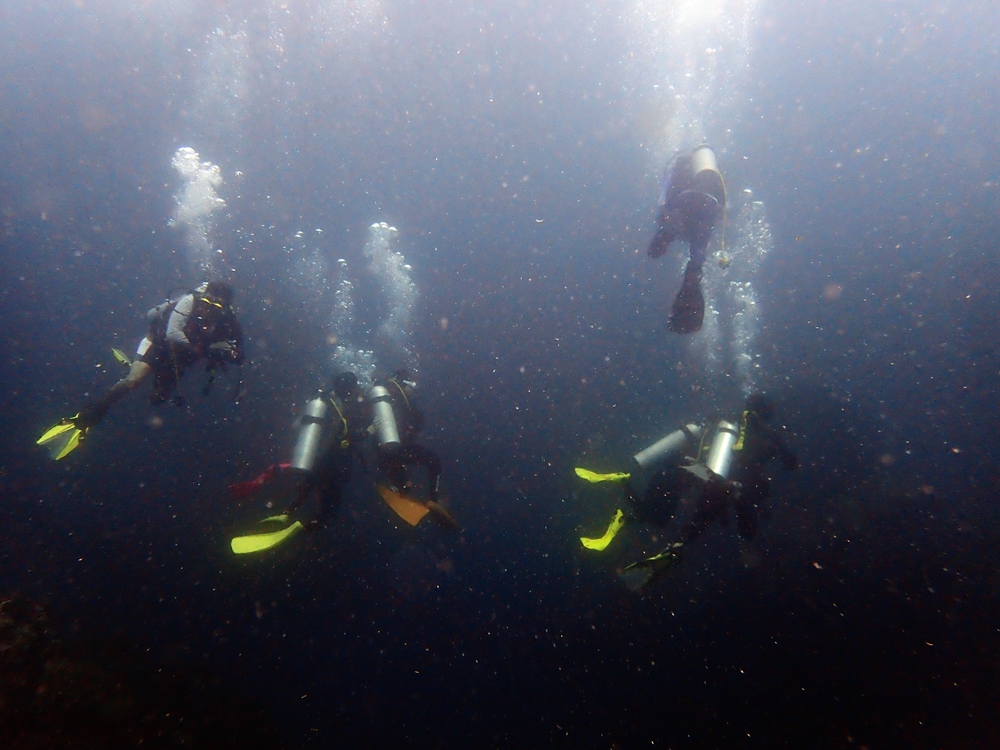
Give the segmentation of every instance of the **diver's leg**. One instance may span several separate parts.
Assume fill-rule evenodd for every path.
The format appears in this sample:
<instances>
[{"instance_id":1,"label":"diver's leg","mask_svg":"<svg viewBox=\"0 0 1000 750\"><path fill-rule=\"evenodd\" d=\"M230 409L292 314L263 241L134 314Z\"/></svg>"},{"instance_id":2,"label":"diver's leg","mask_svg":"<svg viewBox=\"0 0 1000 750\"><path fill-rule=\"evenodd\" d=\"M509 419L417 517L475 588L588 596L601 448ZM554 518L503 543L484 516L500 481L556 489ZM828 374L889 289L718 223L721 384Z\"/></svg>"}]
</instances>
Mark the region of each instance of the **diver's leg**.
<instances>
[{"instance_id":1,"label":"diver's leg","mask_svg":"<svg viewBox=\"0 0 1000 750\"><path fill-rule=\"evenodd\" d=\"M647 251L648 255L652 258L658 258L664 255L668 249L670 244L678 237L678 229L677 222L664 208L661 213L656 234L651 241Z\"/></svg>"},{"instance_id":2,"label":"diver's leg","mask_svg":"<svg viewBox=\"0 0 1000 750\"><path fill-rule=\"evenodd\" d=\"M402 491L407 481L406 469L402 457L402 447L398 444L378 446L378 465L379 471L391 488L397 491Z\"/></svg>"},{"instance_id":3,"label":"diver's leg","mask_svg":"<svg viewBox=\"0 0 1000 750\"><path fill-rule=\"evenodd\" d=\"M161 366L155 369L155 374L153 388L149 397L150 404L157 405L167 400L177 384L177 379L175 373L171 367L167 366Z\"/></svg>"},{"instance_id":4,"label":"diver's leg","mask_svg":"<svg viewBox=\"0 0 1000 750\"><path fill-rule=\"evenodd\" d=\"M698 507L682 534L682 539L685 544L692 542L708 529L713 522L721 517L727 511L727 505L725 501L725 495L715 491L711 486L707 486L702 489L698 502Z\"/></svg>"},{"instance_id":5,"label":"diver's leg","mask_svg":"<svg viewBox=\"0 0 1000 750\"><path fill-rule=\"evenodd\" d=\"M744 538L752 539L757 535L759 518L766 520L770 518L770 514L768 501L771 494L769 481L762 471L752 471L745 471L741 483L741 489L735 504L739 532Z\"/></svg>"},{"instance_id":6,"label":"diver's leg","mask_svg":"<svg viewBox=\"0 0 1000 750\"><path fill-rule=\"evenodd\" d=\"M734 503L737 519L737 524L739 535L745 539L753 539L757 536L758 528L758 511L755 505L744 498L740 498Z\"/></svg>"},{"instance_id":7,"label":"diver's leg","mask_svg":"<svg viewBox=\"0 0 1000 750\"><path fill-rule=\"evenodd\" d=\"M681 538L684 544L688 544L695 540L703 534L711 524L712 518L706 514L699 510L685 527L682 533Z\"/></svg>"},{"instance_id":8,"label":"diver's leg","mask_svg":"<svg viewBox=\"0 0 1000 750\"><path fill-rule=\"evenodd\" d=\"M700 269L707 257L707 248L710 240L711 232L711 227L692 230L689 253L690 257L689 265L694 264Z\"/></svg>"},{"instance_id":9,"label":"diver's leg","mask_svg":"<svg viewBox=\"0 0 1000 750\"><path fill-rule=\"evenodd\" d=\"M442 468L440 457L433 451L423 446L415 444L408 444L401 447L401 455L403 464L421 466L426 470L430 497L429 499L436 502L438 500L440 479Z\"/></svg>"},{"instance_id":10,"label":"diver's leg","mask_svg":"<svg viewBox=\"0 0 1000 750\"><path fill-rule=\"evenodd\" d=\"M658 526L665 527L671 524L674 518L677 502L690 485L691 474L677 466L667 466L656 471L649 479L641 499L635 496L634 501L637 519Z\"/></svg>"},{"instance_id":11,"label":"diver's leg","mask_svg":"<svg viewBox=\"0 0 1000 750\"><path fill-rule=\"evenodd\" d=\"M299 480L293 492L290 493L292 498L288 503L285 509L289 514L293 513L299 509L309 495L317 485L316 475L312 472L300 472L296 470L296 474L301 473Z\"/></svg>"},{"instance_id":12,"label":"diver's leg","mask_svg":"<svg viewBox=\"0 0 1000 750\"><path fill-rule=\"evenodd\" d=\"M712 523L713 515L705 508L700 505L686 525L681 535L681 540L687 545L702 535Z\"/></svg>"},{"instance_id":13,"label":"diver's leg","mask_svg":"<svg viewBox=\"0 0 1000 750\"><path fill-rule=\"evenodd\" d=\"M150 404L156 405L166 400L176 385L180 372L178 364L171 355L167 344L163 341L151 341L147 335L139 345L134 362L145 364L149 369L143 373L142 379L147 378L151 372L154 377L153 387L149 397Z\"/></svg>"},{"instance_id":14,"label":"diver's leg","mask_svg":"<svg viewBox=\"0 0 1000 750\"><path fill-rule=\"evenodd\" d=\"M339 510L340 503L343 489L343 482L331 478L331 480L323 483L319 489L318 505L317 516L308 524L312 527L320 527L325 526L327 520L335 517Z\"/></svg>"},{"instance_id":15,"label":"diver's leg","mask_svg":"<svg viewBox=\"0 0 1000 750\"><path fill-rule=\"evenodd\" d=\"M622 485L622 491L625 508L628 512L628 516L635 521L644 522L644 510L640 497L632 485L630 477L623 480Z\"/></svg>"},{"instance_id":16,"label":"diver's leg","mask_svg":"<svg viewBox=\"0 0 1000 750\"><path fill-rule=\"evenodd\" d=\"M77 421L78 426L90 427L99 423L114 404L121 400L142 383L152 371L151 366L142 361L137 360L132 362L129 372L125 377L120 380L99 399L83 408Z\"/></svg>"},{"instance_id":17,"label":"diver's leg","mask_svg":"<svg viewBox=\"0 0 1000 750\"><path fill-rule=\"evenodd\" d=\"M315 523L321 525L338 513L344 487L350 479L352 471L352 455L349 450L336 447L331 450L330 459L323 468L319 486L319 509Z\"/></svg>"}]
</instances>

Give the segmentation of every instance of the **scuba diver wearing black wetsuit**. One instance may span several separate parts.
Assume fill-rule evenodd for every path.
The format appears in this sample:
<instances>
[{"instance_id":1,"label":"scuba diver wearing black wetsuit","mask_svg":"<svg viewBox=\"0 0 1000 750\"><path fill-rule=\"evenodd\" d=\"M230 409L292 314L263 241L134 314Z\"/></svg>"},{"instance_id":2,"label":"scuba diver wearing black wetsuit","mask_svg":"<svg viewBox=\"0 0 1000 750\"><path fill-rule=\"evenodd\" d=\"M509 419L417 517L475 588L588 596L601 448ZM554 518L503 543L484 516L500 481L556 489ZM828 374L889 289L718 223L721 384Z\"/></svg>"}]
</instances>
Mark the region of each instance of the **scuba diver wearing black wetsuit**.
<instances>
[{"instance_id":1,"label":"scuba diver wearing black wetsuit","mask_svg":"<svg viewBox=\"0 0 1000 750\"><path fill-rule=\"evenodd\" d=\"M458 529L457 523L437 501L441 463L435 453L412 442L422 423L422 416L413 401L414 384L405 372L399 371L389 379L373 386L365 398L352 371L335 376L331 388L307 402L300 424L298 437L290 462L270 467L254 480L230 485L230 496L243 499L259 492L268 494L271 503L284 505L286 512L263 519L261 523L276 524L276 530L233 538L230 546L238 555L271 549L306 527L317 528L337 511L343 491L351 477L355 458L364 459L363 447L370 432L378 436L379 468L391 482L399 482L392 491L379 485L378 492L395 513L414 526L428 513L447 526ZM407 465L423 465L426 469L431 498L425 502L402 492L407 488ZM305 523L293 517L307 501L314 501L318 508L314 517ZM393 400L391 388L396 390L398 400Z\"/></svg>"},{"instance_id":2,"label":"scuba diver wearing black wetsuit","mask_svg":"<svg viewBox=\"0 0 1000 750\"><path fill-rule=\"evenodd\" d=\"M705 144L691 151L678 156L663 185L658 229L648 248L649 257L658 258L665 254L671 243L677 240L686 241L690 244L690 258L686 266L681 287L674 301L668 327L671 331L682 334L694 333L701 329L704 316L704 300L700 285L707 247L715 224L723 214L726 203L726 191L714 152Z\"/></svg>"},{"instance_id":3,"label":"scuba diver wearing black wetsuit","mask_svg":"<svg viewBox=\"0 0 1000 750\"><path fill-rule=\"evenodd\" d=\"M632 519L660 526L672 524L679 501L684 499L695 507L677 538L658 554L624 567L618 574L630 589L638 590L680 562L684 547L699 537L716 521L725 524L732 505L741 538L752 539L757 535L759 514L767 512L766 505L771 493L765 469L767 463L777 457L787 472L798 467L797 457L786 445L779 432L769 424L774 414L773 402L759 392L748 398L738 426L725 420L719 422L713 433L695 424L686 425L635 455L633 461L638 472L649 470L653 472L642 494L635 490L630 473L599 474L578 468L575 473L591 482L621 481ZM619 509L604 535L596 538L581 537L581 542L587 549L604 550L626 522L626 512ZM691 449L695 453L690 459L683 455Z\"/></svg>"},{"instance_id":4,"label":"scuba diver wearing black wetsuit","mask_svg":"<svg viewBox=\"0 0 1000 750\"><path fill-rule=\"evenodd\" d=\"M376 435L379 469L394 491L404 491L409 481L407 466L421 466L425 469L429 498L432 502L438 502L440 479L442 468L440 457L432 450L416 443L416 437L424 425L424 416L416 402L416 384L411 373L405 370L397 370L387 380L377 382L368 396L375 403L387 401L391 408L395 423L396 439L385 433L386 423L378 421L380 410L376 407Z\"/></svg>"},{"instance_id":5,"label":"scuba diver wearing black wetsuit","mask_svg":"<svg viewBox=\"0 0 1000 750\"><path fill-rule=\"evenodd\" d=\"M733 446L737 453L732 481L736 491L733 501L739 533L746 539L756 538L759 514L768 517L768 502L771 496L771 490L765 467L772 460L780 460L783 471L797 470L799 464L796 454L787 447L780 432L770 424L775 410L773 402L762 393L754 393L747 399L741 425L742 445Z\"/></svg>"},{"instance_id":6,"label":"scuba diver wearing black wetsuit","mask_svg":"<svg viewBox=\"0 0 1000 750\"><path fill-rule=\"evenodd\" d=\"M230 546L238 555L270 549L304 528L318 528L337 513L344 489L351 477L355 458L361 459L372 411L360 390L357 376L348 370L334 377L328 390L320 392L307 403L299 424L299 432L290 462L271 466L254 480L230 485L229 492L232 497L243 499L261 492L267 494L271 503L286 507L283 513L265 518L261 523L280 524L278 530L234 538ZM295 517L307 500L314 501L317 509L314 516L305 523Z\"/></svg>"},{"instance_id":7,"label":"scuba diver wearing black wetsuit","mask_svg":"<svg viewBox=\"0 0 1000 750\"><path fill-rule=\"evenodd\" d=\"M316 459L309 478L304 484L304 490L288 509L293 512L310 493L314 493L320 510L311 523L319 525L336 513L339 507L343 489L351 477L354 459L363 457L362 449L371 420L371 410L359 388L357 376L352 372L344 372L334 378L330 391L325 398L330 407L329 420L330 437L326 448Z\"/></svg>"}]
</instances>

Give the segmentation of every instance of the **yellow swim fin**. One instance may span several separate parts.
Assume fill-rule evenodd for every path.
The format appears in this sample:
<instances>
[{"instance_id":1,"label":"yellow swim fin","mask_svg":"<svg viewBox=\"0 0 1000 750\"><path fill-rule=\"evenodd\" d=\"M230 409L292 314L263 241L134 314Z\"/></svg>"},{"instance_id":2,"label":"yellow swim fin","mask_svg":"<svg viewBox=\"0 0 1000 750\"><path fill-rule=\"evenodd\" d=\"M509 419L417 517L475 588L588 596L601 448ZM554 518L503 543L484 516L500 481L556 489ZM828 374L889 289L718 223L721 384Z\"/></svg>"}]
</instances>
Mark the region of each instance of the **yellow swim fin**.
<instances>
[{"instance_id":1,"label":"yellow swim fin","mask_svg":"<svg viewBox=\"0 0 1000 750\"><path fill-rule=\"evenodd\" d=\"M132 364L132 360L120 349L116 348L112 348L112 353L117 361L125 367L130 368Z\"/></svg>"},{"instance_id":2,"label":"yellow swim fin","mask_svg":"<svg viewBox=\"0 0 1000 750\"><path fill-rule=\"evenodd\" d=\"M575 468L575 473L580 477L591 483L596 483L608 481L621 481L630 478L630 474L621 472L601 474L582 468Z\"/></svg>"},{"instance_id":3,"label":"yellow swim fin","mask_svg":"<svg viewBox=\"0 0 1000 750\"><path fill-rule=\"evenodd\" d=\"M296 521L289 526L276 532L256 534L233 538L231 542L232 551L236 554L247 554L266 550L272 548L301 531L303 527L302 522ZM282 517L277 515L264 520L275 521Z\"/></svg>"},{"instance_id":4,"label":"yellow swim fin","mask_svg":"<svg viewBox=\"0 0 1000 750\"><path fill-rule=\"evenodd\" d=\"M74 421L81 415L77 414L73 417L61 421L49 429L36 441L37 445L44 446L54 460L60 460L77 448L82 440L86 437L87 428L79 428Z\"/></svg>"},{"instance_id":5,"label":"yellow swim fin","mask_svg":"<svg viewBox=\"0 0 1000 750\"><path fill-rule=\"evenodd\" d=\"M580 540L584 547L598 551L604 551L618 533L624 524L625 520L623 511L619 509L612 520L603 536L599 538L593 538L581 537Z\"/></svg>"}]
</instances>

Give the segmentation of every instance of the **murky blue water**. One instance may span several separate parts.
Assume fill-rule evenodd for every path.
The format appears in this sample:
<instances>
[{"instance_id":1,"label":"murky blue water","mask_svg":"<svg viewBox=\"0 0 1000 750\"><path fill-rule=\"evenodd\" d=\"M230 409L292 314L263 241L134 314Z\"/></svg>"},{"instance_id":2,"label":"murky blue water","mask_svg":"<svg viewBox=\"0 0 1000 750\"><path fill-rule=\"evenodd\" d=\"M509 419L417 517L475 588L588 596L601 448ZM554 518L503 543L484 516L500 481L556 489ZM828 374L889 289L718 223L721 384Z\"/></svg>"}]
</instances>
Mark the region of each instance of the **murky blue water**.
<instances>
[{"instance_id":1,"label":"murky blue water","mask_svg":"<svg viewBox=\"0 0 1000 750\"><path fill-rule=\"evenodd\" d=\"M45 601L58 629L84 641L119 643L211 672L239 694L260 701L290 747L333 745L441 747L851 747L990 747L995 740L997 573L997 241L1000 176L997 93L1000 18L990 3L618 2L579 4L349 2L8 2L0 10L0 300L3 425L0 592ZM464 531L401 527L359 473L333 525L258 560L233 559L227 540L261 516L261 508L228 500L225 488L288 456L300 407L337 367L352 366L365 379L403 364L416 372L427 423L422 440L445 458L444 491ZM770 392L803 466L791 475L775 470L772 515L753 544L738 542L734 524L708 533L674 574L640 598L623 587L614 572L670 532L636 526L598 556L581 549L577 538L607 522L618 498L611 490L581 486L573 466L612 470L683 421L733 418L751 389ZM135 350L150 306L209 277L231 281L249 344L240 404L234 372L201 395L206 376L194 369L181 384L187 406L151 408L140 394L117 406L82 449L56 464L33 445L40 432L119 377L110 347ZM729 193L725 223L714 233L703 283L709 310L701 333L679 338L665 327L687 251L647 259L663 172L675 151L705 141L716 149Z\"/></svg>"}]
</instances>

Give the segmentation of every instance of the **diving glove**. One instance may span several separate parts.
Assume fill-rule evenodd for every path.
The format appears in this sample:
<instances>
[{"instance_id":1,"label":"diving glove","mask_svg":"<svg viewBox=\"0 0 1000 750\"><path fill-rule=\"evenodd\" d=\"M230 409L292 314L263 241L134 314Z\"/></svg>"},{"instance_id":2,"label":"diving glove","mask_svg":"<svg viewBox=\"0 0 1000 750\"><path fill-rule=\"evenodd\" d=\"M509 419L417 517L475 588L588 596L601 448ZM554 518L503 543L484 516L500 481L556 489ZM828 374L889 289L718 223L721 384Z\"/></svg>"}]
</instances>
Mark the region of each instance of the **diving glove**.
<instances>
[{"instance_id":1,"label":"diving glove","mask_svg":"<svg viewBox=\"0 0 1000 750\"><path fill-rule=\"evenodd\" d=\"M243 362L243 355L235 340L215 342L208 347L207 355L211 360L222 363L229 362L239 364Z\"/></svg>"}]
</instances>

